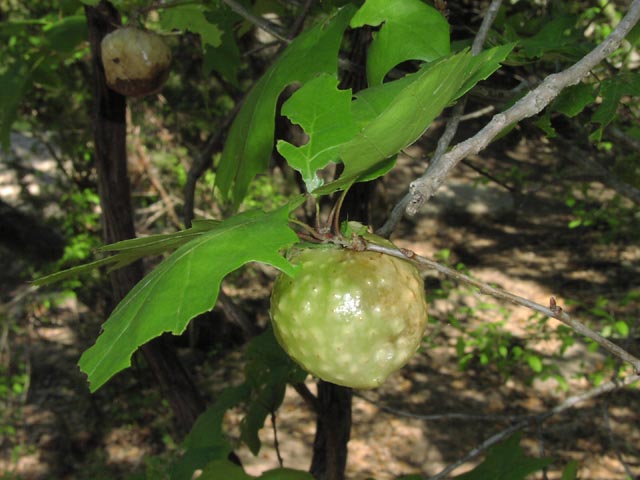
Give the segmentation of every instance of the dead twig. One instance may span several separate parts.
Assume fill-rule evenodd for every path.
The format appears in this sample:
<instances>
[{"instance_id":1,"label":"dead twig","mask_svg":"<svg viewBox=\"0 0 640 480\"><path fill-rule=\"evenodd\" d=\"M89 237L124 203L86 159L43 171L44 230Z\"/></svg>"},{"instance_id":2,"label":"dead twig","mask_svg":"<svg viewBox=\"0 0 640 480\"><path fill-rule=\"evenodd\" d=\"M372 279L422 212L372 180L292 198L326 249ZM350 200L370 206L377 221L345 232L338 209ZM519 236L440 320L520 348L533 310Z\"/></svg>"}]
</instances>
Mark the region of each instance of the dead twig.
<instances>
[{"instance_id":1,"label":"dead twig","mask_svg":"<svg viewBox=\"0 0 640 480\"><path fill-rule=\"evenodd\" d=\"M174 202L163 185L161 180L152 163L145 149L139 141L139 136L136 135L135 146L136 154L151 184L160 196L166 208L166 213L171 221L178 230L182 228L182 225L176 212Z\"/></svg>"}]
</instances>

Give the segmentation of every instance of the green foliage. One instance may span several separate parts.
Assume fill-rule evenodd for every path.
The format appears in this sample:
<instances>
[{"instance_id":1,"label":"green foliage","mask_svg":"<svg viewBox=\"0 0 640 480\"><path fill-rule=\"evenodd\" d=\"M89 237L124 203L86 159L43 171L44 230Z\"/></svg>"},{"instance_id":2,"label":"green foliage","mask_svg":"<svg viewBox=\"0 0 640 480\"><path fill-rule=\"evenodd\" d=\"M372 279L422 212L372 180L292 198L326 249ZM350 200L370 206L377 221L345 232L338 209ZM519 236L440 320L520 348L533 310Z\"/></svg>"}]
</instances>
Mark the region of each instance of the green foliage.
<instances>
[{"instance_id":1,"label":"green foliage","mask_svg":"<svg viewBox=\"0 0 640 480\"><path fill-rule=\"evenodd\" d=\"M238 76L241 64L241 53L236 41L235 34L235 26L238 21L238 17L228 9L220 8L209 12L209 16L213 16L217 23L218 27L222 32L220 45L215 46L208 42L203 44L203 68L205 75L214 70L220 73L223 77L227 81L236 88L240 87Z\"/></svg>"},{"instance_id":2,"label":"green foliage","mask_svg":"<svg viewBox=\"0 0 640 480\"><path fill-rule=\"evenodd\" d=\"M203 45L215 48L220 46L223 33L216 23L209 22L209 7L197 4L184 4L165 9L160 16L160 24L162 28L170 31L174 29L189 31L194 33L200 35Z\"/></svg>"},{"instance_id":3,"label":"green foliage","mask_svg":"<svg viewBox=\"0 0 640 480\"><path fill-rule=\"evenodd\" d=\"M20 107L29 93L33 91L36 85L45 92L59 89L65 82L65 77L60 73L79 60L85 50L86 22L84 15L72 14L61 19L55 14L48 14L39 19L24 19L17 15L7 20L3 20L3 28L0 32L0 75L0 144L6 150L9 146L11 129L20 112Z\"/></svg>"},{"instance_id":4,"label":"green foliage","mask_svg":"<svg viewBox=\"0 0 640 480\"><path fill-rule=\"evenodd\" d=\"M285 468L280 468L271 470L264 472L258 477L247 475L241 467L226 460L218 460L212 462L203 469L202 473L198 478L204 480L216 480L224 478L226 480L253 480L257 478L263 480L313 480L313 476L307 472Z\"/></svg>"},{"instance_id":5,"label":"green foliage","mask_svg":"<svg viewBox=\"0 0 640 480\"><path fill-rule=\"evenodd\" d=\"M517 433L503 442L492 447L488 451L484 461L470 472L454 477L456 480L484 480L488 479L497 480L524 480L529 474L541 470L552 462L552 458L531 458L525 457L522 447L519 445L521 435Z\"/></svg>"},{"instance_id":6,"label":"green foliage","mask_svg":"<svg viewBox=\"0 0 640 480\"><path fill-rule=\"evenodd\" d=\"M171 467L171 480L189 480L193 477L194 471L203 467L213 461L226 459L232 448L224 435L222 427L223 417L226 411L247 400L251 390L245 383L237 387L230 387L224 390L215 403L199 416L183 444L184 453L178 461Z\"/></svg>"},{"instance_id":7,"label":"green foliage","mask_svg":"<svg viewBox=\"0 0 640 480\"><path fill-rule=\"evenodd\" d=\"M18 59L13 65L0 69L0 142L5 150L9 147L10 139L10 129L17 116L17 111L22 97L28 88L32 73L30 66Z\"/></svg>"},{"instance_id":8,"label":"green foliage","mask_svg":"<svg viewBox=\"0 0 640 480\"><path fill-rule=\"evenodd\" d=\"M115 374L130 365L130 357L139 346L165 332L182 333L192 318L211 309L215 305L221 281L229 273L251 261L258 261L269 264L290 273L294 270L278 251L296 242L297 238L287 225L290 211L298 205L299 201L269 213L254 211L237 215L215 225L209 230L181 246L129 292L104 324L102 333L94 346L84 352L79 362L80 369L87 375L93 392Z\"/></svg>"},{"instance_id":9,"label":"green foliage","mask_svg":"<svg viewBox=\"0 0 640 480\"><path fill-rule=\"evenodd\" d=\"M398 151L414 142L445 107L499 67L500 63L509 53L511 46L498 47L474 57L465 52L427 64L418 72L387 84L374 86L358 93L349 106L350 92L340 92L336 89L335 56L336 40L342 33L351 11L343 8L324 31L318 26L294 40L253 89L233 124L219 167L216 183L224 199L231 198L236 205L241 201L252 178L266 167L273 143L275 103L283 88L295 82L302 84L302 88L291 97L283 108L283 114L304 128L310 140L299 148L281 140L277 148L292 167L301 172L308 189L320 195L346 188L355 181L369 180L386 173L393 163L389 161ZM407 44L405 35L383 33L397 31L397 24L390 20L380 32L386 52L403 52L401 57L384 58L372 67L376 79L399 61L412 57L434 60L436 54L448 52L448 38L446 31L436 28L434 43L415 45L409 54L403 51ZM335 161L343 161L345 168L340 180L322 188L316 171ZM397 19L390 10L378 19L366 3L355 18L357 25L389 18ZM445 21L437 11L423 5L427 23L440 23ZM422 25L415 15L415 2L405 1L402 5L414 5L402 14L413 11L415 28ZM374 49L373 60L381 57ZM252 131L251 137L244 136L247 131Z\"/></svg>"},{"instance_id":10,"label":"green foliage","mask_svg":"<svg viewBox=\"0 0 640 480\"><path fill-rule=\"evenodd\" d=\"M355 137L340 146L340 156L345 167L340 179L313 191L318 194L325 194L344 189L356 181L362 181L364 176L369 180L383 174L389 169L383 165L391 157L421 136L436 116L451 102L499 67L499 61L505 58L512 46L494 48L478 56L472 56L467 50L424 66L420 70L399 80L364 90L357 94L352 109L353 115L361 128ZM375 170L382 165L382 170Z\"/></svg>"},{"instance_id":11,"label":"green foliage","mask_svg":"<svg viewBox=\"0 0 640 480\"><path fill-rule=\"evenodd\" d=\"M382 26L374 35L373 41L367 53L367 78L370 86L381 85L385 76L393 67L407 60L419 60L430 62L449 54L449 26L442 14L432 7L419 0L402 0L391 2L384 0L369 0L356 13L349 24L352 29L367 25L375 27ZM429 36L423 33L429 31Z\"/></svg>"},{"instance_id":12,"label":"green foliage","mask_svg":"<svg viewBox=\"0 0 640 480\"><path fill-rule=\"evenodd\" d=\"M386 174L394 165L396 154L417 140L441 112L506 62L521 76L550 71L579 58L590 46L606 36L620 16L617 10L609 22L594 22L603 10L598 6L576 13L559 1L539 16L523 10L507 15L505 7L490 40L495 47L475 56L459 46L470 42L465 38L451 47L447 19L421 0L367 0L358 10L352 1L322 1L308 16L310 22L321 21L293 40L252 87L232 125L215 174L215 184L223 200L242 207L271 207L292 197L265 177L254 178L267 170L273 152L276 105L286 88L298 88L283 105L280 113L304 130L308 140L299 146L280 140L276 146L289 166L300 173L309 193L325 195ZM247 211L220 221L195 221L190 230L120 242L98 250L111 256L38 280L41 285L102 267L120 268L145 256L176 250L130 292L111 315L95 345L85 352L79 364L88 375L93 392L130 363L131 355L141 344L165 332L181 333L193 317L214 307L222 278L252 261L267 263L291 274L295 270L280 254L299 239L288 226L289 216L303 200L294 199L289 205L269 212ZM53 12L27 18L28 9L6 21L0 36L0 140L5 148L18 118L22 127L38 131L58 125L60 136L81 147L64 151L73 161L78 185L86 184L91 163L90 141L86 132L90 77L87 70L86 24L81 5L97 5L98 1L67 1ZM219 2L179 2L160 9L159 28L186 31L200 36L198 51L176 57L181 67L156 110L138 109L140 123L149 123L147 112L163 117L185 151L171 157L176 182L182 186L187 174L177 170L179 156L185 156L218 126L210 118L226 116L262 63L254 66L238 45L248 45L242 37L253 27ZM247 348L244 384L226 389L211 408L200 417L184 444L185 454L172 468L172 478L185 480L202 468L202 478L254 479L226 458L233 448L222 429L224 411L242 405L245 409L240 438L255 455L261 448L258 431L283 400L286 384L301 382L306 375L281 350L270 331L254 339ZM491 303L459 307L449 321L458 330L457 349L461 368L494 366L506 377L521 367L533 377L559 376L551 360L528 348L528 341L506 331L507 314ZM622 53L587 81L564 91L538 123L551 136L556 134L551 122L557 113L584 121L598 149L612 148L602 140L608 125L637 120L637 108L628 99L640 93L639 74L625 70L630 62ZM601 240L637 233L637 213L618 198L600 203L586 191L572 192L566 202L574 217L568 228L607 230ZM338 60L346 29L371 26L373 39L366 54L368 87L356 93L338 89ZM550 463L547 459L527 459L515 437L491 450L483 464L459 478L522 478ZM74 187L66 200L83 213L68 216L68 231L82 224L89 233L73 237L64 260L86 259L99 230L95 195L88 189ZM613 311L602 298L585 308L604 336L627 339L633 328L633 318ZM281 2L256 2L250 7L254 13L277 11L279 20L298 10ZM613 168L625 179L640 178L637 160L619 155ZM138 12L148 6L143 0L115 1L123 16L138 20ZM309 480L309 473L277 468L258 478ZM324 184L320 171L332 163L344 164L339 180ZM576 340L571 329L560 327L556 333L563 354ZM469 329L464 320L488 311L497 319ZM21 377L9 376L0 386L0 397L20 388ZM527 175L516 169L505 175L519 187L527 181ZM615 365L611 361L590 377L599 383ZM532 338L550 334L531 318ZM397 77L405 61L411 61L418 71ZM164 140L147 140L152 134L143 132L149 148L159 150ZM563 478L576 478L576 465L566 467ZM435 296L446 297L451 286L447 282ZM640 139L640 133L625 125L625 132ZM640 35L637 27L629 41L634 44ZM361 226L344 232L361 234ZM195 81L193 71L205 72ZM69 121L60 126L60 114ZM182 36L179 46L189 45ZM629 293L628 302L638 301ZM442 252L444 262L450 252Z\"/></svg>"},{"instance_id":13,"label":"green foliage","mask_svg":"<svg viewBox=\"0 0 640 480\"><path fill-rule=\"evenodd\" d=\"M244 418L241 425L241 441L247 445L255 456L259 453L261 445L258 434L268 416L274 413L283 401L287 383L301 383L308 374L299 368L281 348L275 338L271 329L252 339L247 346L246 351L245 382L237 386L226 388L214 404L201 414L185 441L183 446L185 453L172 469L171 480L191 480L194 471L205 466L213 472L217 471L221 478L227 478L221 473L226 467L223 461L232 450L224 435L222 424L224 413L229 409L242 404L246 405Z\"/></svg>"},{"instance_id":14,"label":"green foliage","mask_svg":"<svg viewBox=\"0 0 640 480\"><path fill-rule=\"evenodd\" d=\"M315 173L339 158L339 148L341 144L351 139L357 132L356 125L351 113L351 90L337 90L337 77L324 74L310 81L295 93L282 107L281 113L289 118L293 123L301 126L310 139L305 145L297 147L283 140L278 140L277 147L279 153L285 157L289 165L300 172L309 192L321 186L322 181Z\"/></svg>"},{"instance_id":15,"label":"green foliage","mask_svg":"<svg viewBox=\"0 0 640 480\"><path fill-rule=\"evenodd\" d=\"M561 480L578 480L578 463L574 460L569 462L563 470Z\"/></svg>"},{"instance_id":16,"label":"green foliage","mask_svg":"<svg viewBox=\"0 0 640 480\"><path fill-rule=\"evenodd\" d=\"M70 53L82 42L87 38L87 32L86 19L84 15L74 15L63 18L59 21L48 24L43 27L44 37L54 51L66 54Z\"/></svg>"},{"instance_id":17,"label":"green foliage","mask_svg":"<svg viewBox=\"0 0 640 480\"><path fill-rule=\"evenodd\" d=\"M304 84L322 73L337 75L337 54L343 32L347 25L353 10L345 7L329 19L297 37L282 53L268 71L253 87L231 127L218 168L216 179L216 186L225 200L231 199L237 206L245 196L249 184L256 174L266 169L274 141L275 113L277 99L285 87L294 83ZM301 61L301 59L314 59L309 61Z\"/></svg>"},{"instance_id":18,"label":"green foliage","mask_svg":"<svg viewBox=\"0 0 640 480\"><path fill-rule=\"evenodd\" d=\"M585 41L583 29L578 15L565 12L554 12L549 15L533 16L528 10L504 17L499 17L494 26L493 41L499 44L510 43L512 42L518 44L506 62L513 65L520 65L543 61L576 61L589 51L592 45Z\"/></svg>"},{"instance_id":19,"label":"green foliage","mask_svg":"<svg viewBox=\"0 0 640 480\"><path fill-rule=\"evenodd\" d=\"M555 110L569 117L574 117L584 110L586 106L593 103L596 98L596 93L593 86L587 83L580 83L580 84L572 86L562 91L551 106L549 110Z\"/></svg>"},{"instance_id":20,"label":"green foliage","mask_svg":"<svg viewBox=\"0 0 640 480\"><path fill-rule=\"evenodd\" d=\"M630 73L623 75L617 75L616 77L604 80L601 84L600 91L602 98L602 102L591 118L591 122L601 125L590 137L594 140L600 140L605 126L611 122L615 116L619 105L624 96L640 96L640 73Z\"/></svg>"},{"instance_id":21,"label":"green foliage","mask_svg":"<svg viewBox=\"0 0 640 480\"><path fill-rule=\"evenodd\" d=\"M246 351L247 365L245 369L246 384L251 390L247 412L241 427L241 439L249 448L254 455L258 454L261 444L257 433L262 427L267 416L275 412L283 400L287 383L300 383L306 378L307 373L295 364L291 359L282 349L276 340L272 330L268 331L252 340L249 344Z\"/></svg>"},{"instance_id":22,"label":"green foliage","mask_svg":"<svg viewBox=\"0 0 640 480\"><path fill-rule=\"evenodd\" d=\"M637 211L634 205L627 202L618 195L613 196L610 200L600 200L589 184L583 184L578 188L574 188L569 192L565 201L566 206L570 208L572 218L566 226L570 229L596 230L602 233L599 241L606 243L640 234L640 219L637 215Z\"/></svg>"}]
</instances>

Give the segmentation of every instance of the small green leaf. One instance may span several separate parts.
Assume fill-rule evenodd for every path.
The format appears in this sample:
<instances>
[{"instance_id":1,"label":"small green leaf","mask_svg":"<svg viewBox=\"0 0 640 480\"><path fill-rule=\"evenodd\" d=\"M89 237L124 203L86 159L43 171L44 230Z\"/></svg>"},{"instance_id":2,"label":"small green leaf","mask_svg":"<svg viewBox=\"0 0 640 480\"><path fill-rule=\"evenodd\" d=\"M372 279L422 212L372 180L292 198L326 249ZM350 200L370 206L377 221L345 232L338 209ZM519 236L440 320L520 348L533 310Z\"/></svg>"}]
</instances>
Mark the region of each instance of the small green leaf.
<instances>
[{"instance_id":1,"label":"small green leaf","mask_svg":"<svg viewBox=\"0 0 640 480\"><path fill-rule=\"evenodd\" d=\"M600 92L602 98L602 102L590 120L601 125L601 129L610 123L615 117L621 98L626 95L640 96L640 73L630 73L617 75L602 82Z\"/></svg>"},{"instance_id":2,"label":"small green leaf","mask_svg":"<svg viewBox=\"0 0 640 480\"><path fill-rule=\"evenodd\" d=\"M197 478L201 480L254 480L254 477L244 472L244 470L239 466L225 459L226 460L215 460L206 465L201 474Z\"/></svg>"},{"instance_id":3,"label":"small green leaf","mask_svg":"<svg viewBox=\"0 0 640 480\"><path fill-rule=\"evenodd\" d=\"M265 480L314 480L314 477L308 472L286 468L279 468L270 470L263 473L258 479Z\"/></svg>"},{"instance_id":4,"label":"small green leaf","mask_svg":"<svg viewBox=\"0 0 640 480\"><path fill-rule=\"evenodd\" d=\"M529 354L526 358L527 363L534 372L539 373L541 372L543 368L543 364L540 358L541 357L539 357L535 355Z\"/></svg>"},{"instance_id":5,"label":"small green leaf","mask_svg":"<svg viewBox=\"0 0 640 480\"><path fill-rule=\"evenodd\" d=\"M640 46L640 23L637 23L629 32L625 38L626 42L627 41L636 47Z\"/></svg>"},{"instance_id":6,"label":"small green leaf","mask_svg":"<svg viewBox=\"0 0 640 480\"><path fill-rule=\"evenodd\" d=\"M210 463L203 469L202 474L197 478L200 480L253 480L257 479L264 480L312 480L315 478L309 473L304 471L287 468L279 468L266 471L262 473L259 477L255 477L248 474L239 466L227 460L217 460Z\"/></svg>"},{"instance_id":7,"label":"small green leaf","mask_svg":"<svg viewBox=\"0 0 640 480\"><path fill-rule=\"evenodd\" d=\"M192 318L211 309L215 304L222 279L229 273L249 262L256 261L272 265L290 274L294 272L294 267L280 255L279 250L297 242L297 236L288 226L289 213L301 202L298 200L273 212L266 213L257 211L244 212L220 223L210 230L180 247L134 287L115 309L103 326L103 330L96 343L83 354L79 362L80 369L87 374L93 391L103 385L112 376L130 365L131 356L138 347L165 332L181 335Z\"/></svg>"},{"instance_id":8,"label":"small green leaf","mask_svg":"<svg viewBox=\"0 0 640 480\"><path fill-rule=\"evenodd\" d=\"M218 47L213 47L208 44L203 44L203 71L207 74L214 70L220 73L225 80L235 87L239 87L238 75L240 67L241 58L241 54L232 32L225 29L222 44Z\"/></svg>"},{"instance_id":9,"label":"small green leaf","mask_svg":"<svg viewBox=\"0 0 640 480\"><path fill-rule=\"evenodd\" d=\"M283 140L278 141L277 149L286 159L289 165L300 172L309 192L321 186L321 181L315 173L330 163L337 161L339 154L338 150L341 144L349 140L358 132L351 114L351 90L337 90L338 81L335 76L324 74L310 81L292 95L282 107L281 113L289 118L292 123L300 125L309 137L309 141L304 145L297 147Z\"/></svg>"},{"instance_id":10,"label":"small green leaf","mask_svg":"<svg viewBox=\"0 0 640 480\"><path fill-rule=\"evenodd\" d=\"M223 432L222 425L224 414L228 410L247 400L250 393L250 388L244 384L236 387L229 387L224 390L213 405L199 416L183 444L185 451L183 455L171 468L171 480L191 480L195 471L203 467L213 460L225 460L232 449Z\"/></svg>"},{"instance_id":11,"label":"small green leaf","mask_svg":"<svg viewBox=\"0 0 640 480\"><path fill-rule=\"evenodd\" d=\"M231 199L236 206L240 204L246 193L249 184L256 174L266 169L270 160L274 142L275 115L277 98L286 86L295 83L304 84L322 72L337 76L337 56L343 33L354 10L351 5L341 9L333 16L294 39L269 69L253 87L232 125L218 167L216 178L216 185L224 201Z\"/></svg>"},{"instance_id":12,"label":"small green leaf","mask_svg":"<svg viewBox=\"0 0 640 480\"><path fill-rule=\"evenodd\" d=\"M258 455L261 445L258 433L263 426L266 418L279 407L283 400L287 383L298 383L304 381L307 375L284 351L275 338L273 331L270 329L259 336L252 339L247 348L246 355L247 364L245 368L246 383L251 389L251 395L248 401L247 413L241 424L241 439L249 448L254 455Z\"/></svg>"},{"instance_id":13,"label":"small green leaf","mask_svg":"<svg viewBox=\"0 0 640 480\"><path fill-rule=\"evenodd\" d=\"M620 335L624 337L628 337L630 330L628 325L625 321L619 320L621 321L616 321L614 325L616 330Z\"/></svg>"},{"instance_id":14,"label":"small green leaf","mask_svg":"<svg viewBox=\"0 0 640 480\"><path fill-rule=\"evenodd\" d=\"M454 477L457 480L524 480L530 474L542 469L551 463L554 460L550 458L529 458L524 456L523 450L519 445L521 434L517 433L503 442L490 448L487 453L485 460L470 472Z\"/></svg>"},{"instance_id":15,"label":"small green leaf","mask_svg":"<svg viewBox=\"0 0 640 480\"><path fill-rule=\"evenodd\" d=\"M577 480L578 476L577 477L578 471L578 461L572 460L567 464L563 470L561 480Z\"/></svg>"},{"instance_id":16,"label":"small green leaf","mask_svg":"<svg viewBox=\"0 0 640 480\"><path fill-rule=\"evenodd\" d=\"M580 84L569 87L562 91L558 97L557 97L552 106L553 109L560 112L569 117L574 117L584 110L586 106L594 102L596 98L596 92L591 84L581 83Z\"/></svg>"},{"instance_id":17,"label":"small green leaf","mask_svg":"<svg viewBox=\"0 0 640 480\"><path fill-rule=\"evenodd\" d=\"M11 127L16 119L18 107L31 84L32 78L32 67L24 61L17 60L3 71L0 75L0 145L6 150L9 148Z\"/></svg>"},{"instance_id":18,"label":"small green leaf","mask_svg":"<svg viewBox=\"0 0 640 480\"><path fill-rule=\"evenodd\" d=\"M550 110L546 109L535 121L535 125L539 128L545 133L548 138L557 138L557 133L551 122Z\"/></svg>"},{"instance_id":19,"label":"small green leaf","mask_svg":"<svg viewBox=\"0 0 640 480\"><path fill-rule=\"evenodd\" d=\"M538 58L543 56L547 58L560 58L568 60L576 60L582 57L590 48L589 44L585 42L585 38L582 32L575 27L578 20L578 15L559 15L554 18L550 18L535 35L520 39L519 43L522 47L524 55L529 58Z\"/></svg>"},{"instance_id":20,"label":"small green leaf","mask_svg":"<svg viewBox=\"0 0 640 480\"><path fill-rule=\"evenodd\" d=\"M213 47L217 47L221 45L221 38L223 33L217 24L210 22L207 17L208 7L203 5L189 4L185 4L166 9L161 13L160 20L160 24L163 29L170 31L174 29L189 31L196 34L200 35L203 44L209 45Z\"/></svg>"},{"instance_id":21,"label":"small green leaf","mask_svg":"<svg viewBox=\"0 0 640 480\"><path fill-rule=\"evenodd\" d=\"M370 86L382 84L384 77L393 67L407 60L421 60L429 63L450 53L449 36L449 26L446 19L434 8L419 0L396 0L392 2L385 0L367 0L352 18L350 25L353 29L364 25L377 26L382 25L378 32L376 32L367 54L367 78Z\"/></svg>"},{"instance_id":22,"label":"small green leaf","mask_svg":"<svg viewBox=\"0 0 640 480\"><path fill-rule=\"evenodd\" d=\"M241 53L236 40L236 25L242 18L228 8L220 6L218 8L212 7L208 13L207 18L214 19L222 30L221 44L216 47L207 43L202 43L203 55L203 73L208 74L214 70L221 74L223 78L236 88L240 87L238 79L238 75L241 63Z\"/></svg>"},{"instance_id":23,"label":"small green leaf","mask_svg":"<svg viewBox=\"0 0 640 480\"><path fill-rule=\"evenodd\" d=\"M576 219L571 221L568 223L568 228L570 229L574 229L581 226L582 224L582 220L580 219Z\"/></svg>"}]
</instances>

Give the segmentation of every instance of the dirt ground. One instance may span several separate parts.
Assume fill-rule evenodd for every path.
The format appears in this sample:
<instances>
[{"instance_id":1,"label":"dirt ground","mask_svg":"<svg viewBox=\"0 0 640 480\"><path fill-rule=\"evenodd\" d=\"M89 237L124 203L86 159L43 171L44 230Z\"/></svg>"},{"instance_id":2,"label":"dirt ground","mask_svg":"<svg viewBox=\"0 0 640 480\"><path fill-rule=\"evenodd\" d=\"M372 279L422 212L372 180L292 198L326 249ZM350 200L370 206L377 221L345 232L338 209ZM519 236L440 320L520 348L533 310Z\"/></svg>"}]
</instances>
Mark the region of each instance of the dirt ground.
<instances>
[{"instance_id":1,"label":"dirt ground","mask_svg":"<svg viewBox=\"0 0 640 480\"><path fill-rule=\"evenodd\" d=\"M522 416L548 411L564 399L593 387L585 375L602 370L607 355L592 351L580 337L557 362L560 343L553 334L560 322L536 318L526 308L498 304L425 269L431 321L423 350L379 389L354 393L352 437L349 443L348 478L385 480L412 473L432 476ZM635 238L603 239L603 232L596 229L567 229L572 213L560 200L570 183L557 180L574 167L542 140L520 139L470 159L471 164L495 175L515 166L530 174L527 191L512 193L464 164L437 197L414 218L403 221L393 237L398 245L433 259L446 248L452 265L462 262L475 277L547 306L552 295L566 310L583 319L599 297L610 299L610 309L638 319L639 305L617 303L640 284L640 245ZM134 478L135 473L162 466L176 449L168 408L143 367L135 365L92 396L75 364L82 350L93 341L99 325L96 313L73 297L48 302L52 294L34 290L25 283L4 282L5 311L20 328L3 331L3 359L28 376L20 391L2 398L0 478L37 480ZM577 460L581 479L611 479L640 478L640 390L631 387L584 403L524 431L522 443L528 455L554 457L545 478L558 480L567 461ZM489 324L501 328L512 342L538 354L544 362L555 363L569 386L564 391L553 378L534 378L526 363L508 372L475 360L465 369L459 368L456 344L461 334L451 317L470 329ZM300 397L291 389L277 415L277 443L286 467L308 469L314 430L313 416ZM226 385L242 381L241 346L205 354L184 350L184 357L198 381L213 398ZM263 446L257 458L240 446L237 451L247 471L255 475L278 464L271 421L261 431ZM383 212L401 195L407 180L420 174L425 165L410 163L409 157L401 157L398 169L389 175L379 189L388 200L378 208ZM268 282L240 282L229 291L243 308L264 307L268 301ZM232 439L236 437L242 411L231 411L225 419ZM604 198L612 194L596 182L592 186ZM625 344L636 356L640 351L637 341ZM454 472L458 474L474 466L472 461ZM420 154L418 147L407 152L414 157Z\"/></svg>"}]
</instances>

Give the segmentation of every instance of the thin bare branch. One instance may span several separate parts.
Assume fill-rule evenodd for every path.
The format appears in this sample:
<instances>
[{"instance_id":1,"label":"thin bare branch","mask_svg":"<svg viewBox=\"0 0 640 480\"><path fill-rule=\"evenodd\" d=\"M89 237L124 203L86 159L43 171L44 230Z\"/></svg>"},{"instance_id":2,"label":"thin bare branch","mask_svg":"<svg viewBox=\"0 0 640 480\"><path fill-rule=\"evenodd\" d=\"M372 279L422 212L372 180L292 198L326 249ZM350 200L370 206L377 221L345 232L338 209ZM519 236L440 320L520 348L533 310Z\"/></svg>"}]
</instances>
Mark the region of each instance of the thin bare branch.
<instances>
[{"instance_id":1,"label":"thin bare branch","mask_svg":"<svg viewBox=\"0 0 640 480\"><path fill-rule=\"evenodd\" d=\"M619 194L640 205L640 190L632 185L623 181L595 160L588 155L578 155L575 159L578 163L595 173L603 184L613 189Z\"/></svg>"},{"instance_id":2,"label":"thin bare branch","mask_svg":"<svg viewBox=\"0 0 640 480\"><path fill-rule=\"evenodd\" d=\"M447 276L478 288L480 293L490 295L496 298L529 308L546 316L560 321L570 327L576 332L592 340L612 354L633 366L636 372L640 373L640 360L622 348L573 318L557 305L555 299L551 297L549 308L545 306L482 282L460 272L406 250L401 250L374 244L368 244L365 249L384 253L406 259L418 265L434 269Z\"/></svg>"},{"instance_id":3,"label":"thin bare branch","mask_svg":"<svg viewBox=\"0 0 640 480\"><path fill-rule=\"evenodd\" d=\"M278 463L280 468L283 468L284 464L283 463L283 459L281 455L278 437L277 430L277 424L275 411L271 410L271 421L274 438L274 448L276 452Z\"/></svg>"},{"instance_id":4,"label":"thin bare branch","mask_svg":"<svg viewBox=\"0 0 640 480\"><path fill-rule=\"evenodd\" d=\"M476 55L482 51L486 38L502 4L502 0L492 0L484 15L481 25L475 37L471 49L471 54Z\"/></svg>"},{"instance_id":5,"label":"thin bare branch","mask_svg":"<svg viewBox=\"0 0 640 480\"><path fill-rule=\"evenodd\" d=\"M490 422L503 421L513 422L523 419L523 416L502 415L480 414L472 414L460 412L452 412L432 414L422 414L410 412L385 405L380 402L369 398L363 394L356 391L353 395L360 398L382 410L388 413L402 417L428 421L450 421L454 420L465 421L492 421Z\"/></svg>"},{"instance_id":6,"label":"thin bare branch","mask_svg":"<svg viewBox=\"0 0 640 480\"><path fill-rule=\"evenodd\" d=\"M222 0L230 9L250 22L287 45L292 41L284 36L277 30L277 27L270 22L261 17L255 15L249 11L241 4L235 0Z\"/></svg>"},{"instance_id":7,"label":"thin bare branch","mask_svg":"<svg viewBox=\"0 0 640 480\"><path fill-rule=\"evenodd\" d=\"M297 383L292 386L300 396L315 413L318 413L320 408L318 401L318 399L309 389L304 383Z\"/></svg>"},{"instance_id":8,"label":"thin bare branch","mask_svg":"<svg viewBox=\"0 0 640 480\"><path fill-rule=\"evenodd\" d=\"M298 16L296 18L291 27L288 35L290 38L294 38L302 32L304 25L304 23L312 7L316 0L305 0L305 1Z\"/></svg>"},{"instance_id":9,"label":"thin bare branch","mask_svg":"<svg viewBox=\"0 0 640 480\"><path fill-rule=\"evenodd\" d=\"M620 380L613 380L580 394L569 397L552 409L521 421L497 433L486 440L478 446L474 448L463 457L447 467L436 475L429 478L429 480L438 480L443 478L463 464L473 459L494 445L505 439L514 433L526 427L535 422L537 423L542 422L555 415L574 407L578 404L596 397L630 385L640 380L640 375L634 374L626 377Z\"/></svg>"},{"instance_id":10,"label":"thin bare branch","mask_svg":"<svg viewBox=\"0 0 640 480\"><path fill-rule=\"evenodd\" d=\"M437 163L432 162L423 176L410 183L411 200L406 209L407 215L415 215L421 207L436 191L440 187L451 170L464 158L471 154L477 153L484 149L500 132L510 125L540 112L565 88L578 83L589 74L590 70L616 50L626 35L640 19L640 0L634 0L625 16L607 38L579 61L562 72L550 75L544 79L541 84L504 112L495 115L489 123L474 136L458 144Z\"/></svg>"}]
</instances>

